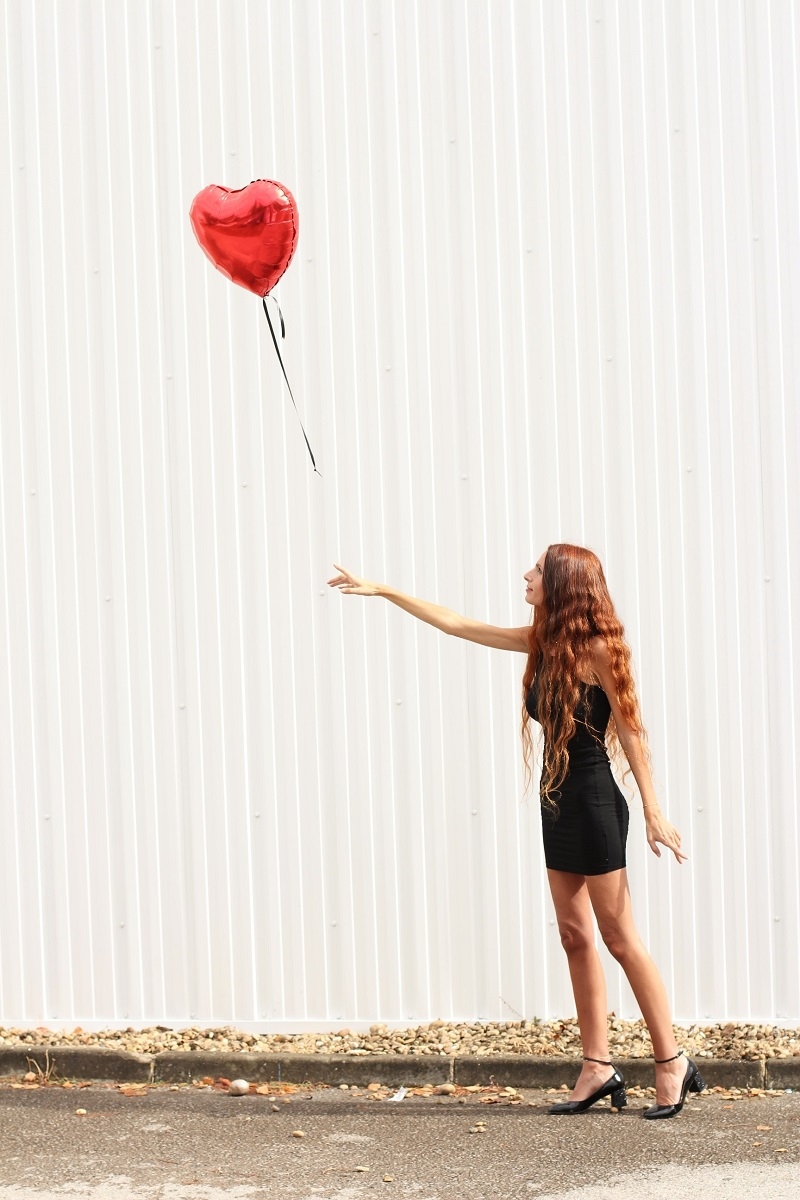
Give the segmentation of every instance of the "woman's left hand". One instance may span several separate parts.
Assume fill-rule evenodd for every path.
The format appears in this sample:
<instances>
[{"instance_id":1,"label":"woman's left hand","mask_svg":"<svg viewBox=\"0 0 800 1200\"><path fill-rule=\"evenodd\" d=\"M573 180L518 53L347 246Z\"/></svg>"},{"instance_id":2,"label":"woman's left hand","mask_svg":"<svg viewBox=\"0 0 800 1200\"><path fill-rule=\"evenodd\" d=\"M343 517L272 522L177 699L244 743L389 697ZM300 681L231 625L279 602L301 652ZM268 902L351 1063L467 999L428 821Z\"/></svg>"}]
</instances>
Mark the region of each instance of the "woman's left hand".
<instances>
[{"instance_id":1,"label":"woman's left hand","mask_svg":"<svg viewBox=\"0 0 800 1200\"><path fill-rule=\"evenodd\" d=\"M680 864L689 857L681 851L681 835L664 817L660 812L651 813L645 812L647 840L651 850L660 858L661 852L656 843L661 844L672 851Z\"/></svg>"}]
</instances>

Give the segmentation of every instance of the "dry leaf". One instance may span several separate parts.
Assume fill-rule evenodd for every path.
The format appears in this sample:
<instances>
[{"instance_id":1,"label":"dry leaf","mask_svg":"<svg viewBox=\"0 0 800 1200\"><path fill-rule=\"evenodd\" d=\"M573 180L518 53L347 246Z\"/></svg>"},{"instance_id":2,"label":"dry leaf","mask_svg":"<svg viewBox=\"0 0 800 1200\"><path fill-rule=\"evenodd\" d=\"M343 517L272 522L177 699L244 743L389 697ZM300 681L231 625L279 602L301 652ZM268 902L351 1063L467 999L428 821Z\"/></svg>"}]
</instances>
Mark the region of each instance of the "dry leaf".
<instances>
[{"instance_id":1,"label":"dry leaf","mask_svg":"<svg viewBox=\"0 0 800 1200\"><path fill-rule=\"evenodd\" d=\"M262 1084L260 1085L254 1085L256 1094L263 1095L271 1095L272 1089L266 1084Z\"/></svg>"}]
</instances>

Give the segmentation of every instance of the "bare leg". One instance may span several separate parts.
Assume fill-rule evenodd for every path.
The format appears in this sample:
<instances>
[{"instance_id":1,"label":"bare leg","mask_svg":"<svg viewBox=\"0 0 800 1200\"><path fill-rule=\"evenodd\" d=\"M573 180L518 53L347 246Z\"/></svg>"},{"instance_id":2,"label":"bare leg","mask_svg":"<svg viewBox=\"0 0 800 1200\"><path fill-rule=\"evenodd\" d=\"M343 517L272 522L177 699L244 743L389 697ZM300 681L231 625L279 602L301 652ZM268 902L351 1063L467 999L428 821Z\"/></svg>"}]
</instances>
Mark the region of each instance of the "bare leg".
<instances>
[{"instance_id":1,"label":"bare leg","mask_svg":"<svg viewBox=\"0 0 800 1200\"><path fill-rule=\"evenodd\" d=\"M622 967L633 991L650 1033L655 1059L670 1059L678 1050L674 1034L667 995L660 974L643 944L634 924L626 871L624 869L603 875L587 877L587 887L600 932L609 951ZM681 1058L656 1067L656 1096L658 1104L671 1104L678 1100L686 1068L685 1060Z\"/></svg>"},{"instance_id":2,"label":"bare leg","mask_svg":"<svg viewBox=\"0 0 800 1200\"><path fill-rule=\"evenodd\" d=\"M608 1060L606 985L600 958L594 943L594 930L589 892L584 875L548 870L548 877L562 943L566 952L581 1034L583 1054L592 1059ZM572 1093L572 1100L585 1099L610 1077L611 1068L594 1062L585 1062Z\"/></svg>"}]
</instances>

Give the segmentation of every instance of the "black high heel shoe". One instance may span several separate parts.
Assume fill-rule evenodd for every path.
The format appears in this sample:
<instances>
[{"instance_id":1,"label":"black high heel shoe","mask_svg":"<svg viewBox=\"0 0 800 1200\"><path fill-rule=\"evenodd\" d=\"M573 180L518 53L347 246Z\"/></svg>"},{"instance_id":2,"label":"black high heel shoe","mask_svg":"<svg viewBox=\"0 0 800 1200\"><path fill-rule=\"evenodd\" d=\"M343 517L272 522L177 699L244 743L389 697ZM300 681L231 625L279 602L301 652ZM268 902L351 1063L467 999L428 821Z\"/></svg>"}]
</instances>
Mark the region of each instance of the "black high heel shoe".
<instances>
[{"instance_id":1,"label":"black high heel shoe","mask_svg":"<svg viewBox=\"0 0 800 1200\"><path fill-rule=\"evenodd\" d=\"M706 1085L696 1065L692 1060L687 1058L687 1068L682 1085L679 1101L671 1105L654 1105L644 1111L643 1117L647 1119L665 1119L677 1115L681 1110L688 1092L701 1093ZM659 1064L673 1061L685 1053L681 1049L676 1055L666 1060L653 1060Z\"/></svg>"},{"instance_id":2,"label":"black high heel shoe","mask_svg":"<svg viewBox=\"0 0 800 1200\"><path fill-rule=\"evenodd\" d=\"M554 1114L577 1114L585 1111L605 1096L610 1095L612 1107L618 1110L624 1108L627 1103L626 1091L624 1079L620 1073L615 1069L611 1077L593 1093L583 1100L562 1102L550 1106L547 1113ZM584 1056L584 1061L594 1062L609 1066L613 1065L610 1061L593 1059Z\"/></svg>"}]
</instances>

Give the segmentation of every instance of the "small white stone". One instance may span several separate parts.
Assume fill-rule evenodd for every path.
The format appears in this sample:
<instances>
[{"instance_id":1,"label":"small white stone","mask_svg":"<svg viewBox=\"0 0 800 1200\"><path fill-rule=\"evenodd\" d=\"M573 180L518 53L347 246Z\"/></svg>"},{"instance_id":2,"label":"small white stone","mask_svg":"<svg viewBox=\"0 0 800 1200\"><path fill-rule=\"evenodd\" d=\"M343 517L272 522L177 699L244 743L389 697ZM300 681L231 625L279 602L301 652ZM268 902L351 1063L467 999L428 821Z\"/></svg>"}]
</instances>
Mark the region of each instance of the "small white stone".
<instances>
[{"instance_id":1,"label":"small white stone","mask_svg":"<svg viewBox=\"0 0 800 1200\"><path fill-rule=\"evenodd\" d=\"M236 1079L231 1082L228 1090L230 1095L237 1096L245 1095L249 1093L249 1082L243 1079Z\"/></svg>"}]
</instances>

